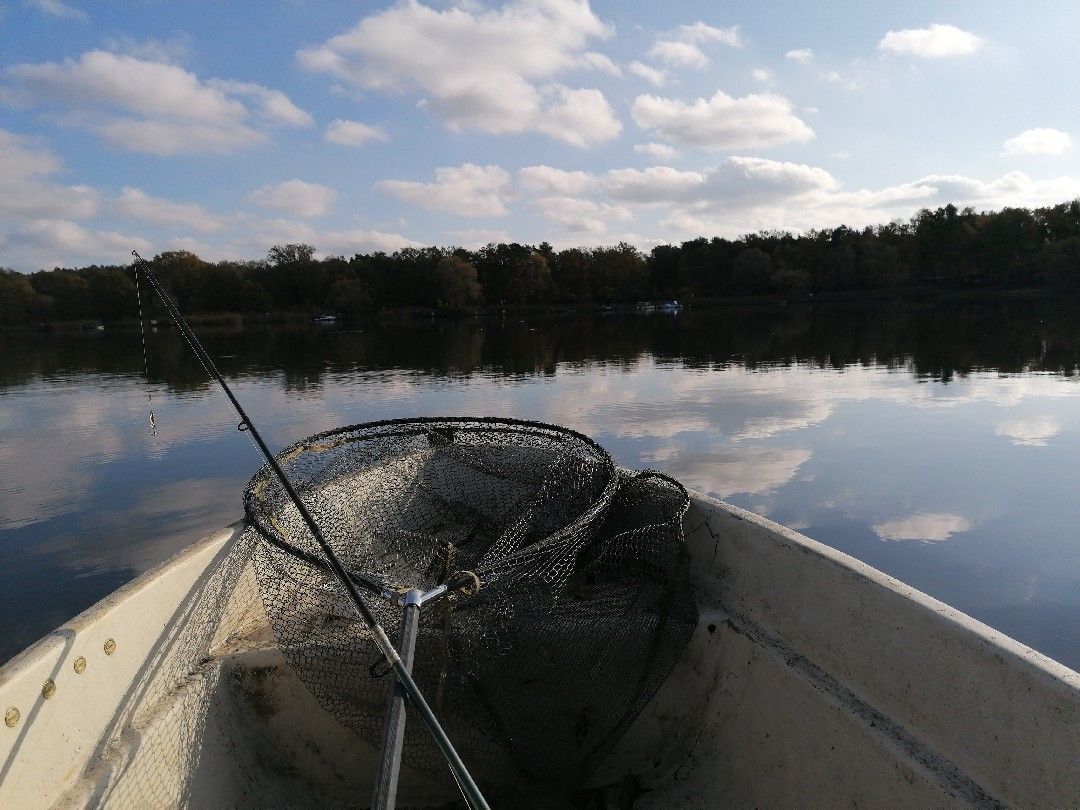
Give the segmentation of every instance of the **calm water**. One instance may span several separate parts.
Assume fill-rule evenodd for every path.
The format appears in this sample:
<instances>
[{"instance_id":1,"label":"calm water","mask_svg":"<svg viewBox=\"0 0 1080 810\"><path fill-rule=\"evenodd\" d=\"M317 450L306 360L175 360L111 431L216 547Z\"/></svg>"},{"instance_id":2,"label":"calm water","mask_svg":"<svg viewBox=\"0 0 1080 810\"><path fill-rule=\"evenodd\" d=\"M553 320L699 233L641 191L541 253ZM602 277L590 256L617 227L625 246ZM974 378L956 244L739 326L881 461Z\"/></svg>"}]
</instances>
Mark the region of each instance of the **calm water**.
<instances>
[{"instance_id":1,"label":"calm water","mask_svg":"<svg viewBox=\"0 0 1080 810\"><path fill-rule=\"evenodd\" d=\"M670 316L573 317L553 324L486 319L345 330L311 328L204 331L205 342L274 447L341 424L408 415L491 414L555 421L590 433L623 464L661 468L693 487L772 517L923 589L1073 667L1080 668L1080 386L1080 324L1064 306L1013 304L762 311L705 310ZM260 461L227 406L172 331L151 336L151 386L160 433L148 436L146 394L135 333L0 336L0 661L188 543L241 515L241 491Z\"/></svg>"}]
</instances>

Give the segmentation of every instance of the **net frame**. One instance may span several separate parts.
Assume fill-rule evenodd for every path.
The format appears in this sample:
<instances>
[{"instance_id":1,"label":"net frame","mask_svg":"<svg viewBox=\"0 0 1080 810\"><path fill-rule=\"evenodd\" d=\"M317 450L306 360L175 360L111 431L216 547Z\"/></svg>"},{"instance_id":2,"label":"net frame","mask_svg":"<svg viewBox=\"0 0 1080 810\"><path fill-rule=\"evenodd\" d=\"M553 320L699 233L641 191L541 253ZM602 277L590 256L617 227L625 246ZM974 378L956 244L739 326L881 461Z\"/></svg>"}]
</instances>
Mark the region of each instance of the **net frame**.
<instances>
[{"instance_id":1,"label":"net frame","mask_svg":"<svg viewBox=\"0 0 1080 810\"><path fill-rule=\"evenodd\" d=\"M607 508L619 489L618 471L614 461L604 448L588 436L570 428L532 420L524 420L506 417L456 417L416 417L381 420L338 427L301 439L280 452L277 457L284 468L304 452L334 449L349 444L383 439L436 434L440 429L449 427L455 430L480 431L496 434L545 437L573 441L594 453L601 462L608 479L603 491L586 512L532 548L537 553L566 541L568 537L578 535ZM267 486L278 484L272 473L265 465L254 475L244 493L245 518L262 538L303 563L330 572L329 564L316 550L305 549L284 532L273 516L258 505ZM401 587L390 592L383 581L360 572L349 571L356 584L383 598L391 598L392 593L402 593L411 586L399 583ZM326 441L335 438L341 439L331 444ZM477 569L476 574L482 577L484 572Z\"/></svg>"},{"instance_id":2,"label":"net frame","mask_svg":"<svg viewBox=\"0 0 1080 810\"><path fill-rule=\"evenodd\" d=\"M684 587L688 562L680 524L690 498L676 480L650 470L635 475L619 469L601 445L575 430L539 422L495 417L420 417L355 424L326 431L298 441L277 456L314 515L319 513L318 494L335 480L335 460L316 465L316 475L310 479L293 468L310 455L342 453L346 469L349 452L385 440L413 442L439 452L463 436L550 442L549 468L560 465L559 449L583 455L595 480L585 482L586 499L570 520L490 559L473 557L471 569L481 582L480 595L460 596L453 620L472 627L463 631L483 638L472 647L484 654L515 646L524 624L556 646L579 617L555 613L550 607L566 597L566 589L593 587L582 581L570 582L591 539L621 515L610 507L633 487L665 491L665 519L655 521L646 514L609 530L622 543L659 536L676 556L659 565L638 550L628 552L618 563L653 577L666 564L664 607L646 606L646 621L654 622L644 666L639 666L634 687L588 743L588 752L546 770L535 751L522 753L521 730L507 728L507 712L471 686L486 677L503 677L521 663L495 661L463 667L457 685L448 689L460 716L440 717L456 741L462 742L489 784L511 769L534 781L578 785L611 748L666 678L693 625ZM243 498L250 525L266 543L256 550L256 566L265 608L287 658L324 707L371 742L375 725L357 716L359 697L334 694L349 670L367 664L347 649L362 638L329 593L319 594L296 614L323 612L340 623L341 637L322 636L315 653L280 605L291 577L303 588L307 575L334 588L327 564L304 537L289 533L278 518L292 507L274 489L275 481L265 467L254 476ZM372 606L384 625L396 624L399 614L394 604L410 587L425 590L449 579L450 567L425 582L403 581L384 571L356 570L364 561L350 557L349 575L357 585L383 598ZM592 679L602 654L582 657L583 648L563 662L528 663L539 673L570 672L578 687ZM404 758L413 768L433 774L441 770L411 717ZM446 671L435 675L421 656L417 678L440 710ZM522 588L550 605L543 610L517 615L514 602ZM438 656L438 614L420 629L422 650ZM622 638L623 647L612 641L603 663L608 668L630 649ZM311 671L313 659L330 661L331 677ZM502 691L503 706L521 704L522 692ZM530 655L548 653L543 640L524 644ZM673 640L661 638L670 615L675 615ZM534 575L542 565L560 567L550 578ZM383 458L376 453L362 469L375 469ZM602 554L588 564L602 570ZM334 532L320 525L334 545ZM543 724L543 710L530 715ZM367 686L359 685L355 693L364 697ZM571 609L589 610L589 606L569 604ZM343 561L352 555L337 547ZM367 707L382 716L374 702Z\"/></svg>"}]
</instances>

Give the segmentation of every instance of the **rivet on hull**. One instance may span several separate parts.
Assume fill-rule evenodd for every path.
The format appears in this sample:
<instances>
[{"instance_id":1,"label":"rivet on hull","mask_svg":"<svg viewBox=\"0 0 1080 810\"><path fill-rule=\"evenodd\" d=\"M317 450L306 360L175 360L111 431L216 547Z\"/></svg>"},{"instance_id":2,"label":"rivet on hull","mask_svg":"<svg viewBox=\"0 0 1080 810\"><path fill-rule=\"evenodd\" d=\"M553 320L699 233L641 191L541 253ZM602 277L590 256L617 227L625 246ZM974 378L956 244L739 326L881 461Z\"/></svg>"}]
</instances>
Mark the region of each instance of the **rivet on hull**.
<instances>
[{"instance_id":1,"label":"rivet on hull","mask_svg":"<svg viewBox=\"0 0 1080 810\"><path fill-rule=\"evenodd\" d=\"M85 657L80 656L75 660L73 665L74 671L78 674L83 673L86 668L87 664Z\"/></svg>"},{"instance_id":2,"label":"rivet on hull","mask_svg":"<svg viewBox=\"0 0 1080 810\"><path fill-rule=\"evenodd\" d=\"M10 707L6 710L5 717L5 725L10 728L15 727L18 723L21 715L17 707Z\"/></svg>"},{"instance_id":3,"label":"rivet on hull","mask_svg":"<svg viewBox=\"0 0 1080 810\"><path fill-rule=\"evenodd\" d=\"M105 642L104 647L104 651L106 655L111 655L115 652L117 645L114 639L110 638Z\"/></svg>"},{"instance_id":4,"label":"rivet on hull","mask_svg":"<svg viewBox=\"0 0 1080 810\"><path fill-rule=\"evenodd\" d=\"M41 692L43 698L48 699L54 695L56 691L56 686L53 680L49 679L44 682Z\"/></svg>"}]
</instances>

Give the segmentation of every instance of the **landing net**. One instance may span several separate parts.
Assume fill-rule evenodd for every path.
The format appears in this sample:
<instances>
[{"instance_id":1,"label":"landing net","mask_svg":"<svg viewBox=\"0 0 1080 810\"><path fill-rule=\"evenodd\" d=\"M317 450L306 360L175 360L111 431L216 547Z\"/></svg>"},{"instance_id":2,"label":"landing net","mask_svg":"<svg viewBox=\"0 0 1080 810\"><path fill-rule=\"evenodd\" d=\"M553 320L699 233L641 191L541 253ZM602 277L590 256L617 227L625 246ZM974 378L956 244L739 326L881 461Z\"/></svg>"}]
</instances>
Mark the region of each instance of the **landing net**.
<instances>
[{"instance_id":1,"label":"landing net","mask_svg":"<svg viewBox=\"0 0 1080 810\"><path fill-rule=\"evenodd\" d=\"M526 783L573 789L603 760L670 673L696 622L681 525L689 497L679 482L655 472L623 472L600 446L581 434L553 425L504 419L426 418L355 425L310 437L284 450L278 461L384 627L394 636L402 609L385 598L412 588L426 591L449 581L468 584L421 613L413 675L476 780L491 787ZM324 708L374 746L379 746L392 677L367 627L359 619L277 478L264 466L244 492L247 517L261 537L253 560L262 599L282 652ZM402 758L411 767L442 779L446 765L418 720L410 712Z\"/></svg>"}]
</instances>

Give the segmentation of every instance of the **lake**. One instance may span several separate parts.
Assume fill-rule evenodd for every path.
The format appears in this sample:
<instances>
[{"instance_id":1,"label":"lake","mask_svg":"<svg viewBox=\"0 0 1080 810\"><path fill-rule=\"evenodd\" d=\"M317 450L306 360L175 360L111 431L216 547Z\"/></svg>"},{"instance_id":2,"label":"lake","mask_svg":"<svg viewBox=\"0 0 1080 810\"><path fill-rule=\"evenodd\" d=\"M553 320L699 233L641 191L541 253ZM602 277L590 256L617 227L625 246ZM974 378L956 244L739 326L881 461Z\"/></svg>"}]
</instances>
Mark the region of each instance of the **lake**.
<instances>
[{"instance_id":1,"label":"lake","mask_svg":"<svg viewBox=\"0 0 1080 810\"><path fill-rule=\"evenodd\" d=\"M661 469L694 488L771 517L911 584L1074 668L1080 669L1080 321L1065 303L906 304L685 310L677 314L578 314L540 320L518 316L318 327L204 328L204 341L273 448L342 424L416 415L503 415L561 423L594 436L625 466ZM137 332L0 334L0 661L195 539L241 516L242 489L261 462L219 389L212 385L173 329L149 334L150 382L144 380ZM157 436L148 434L148 390L157 416Z\"/></svg>"}]
</instances>

